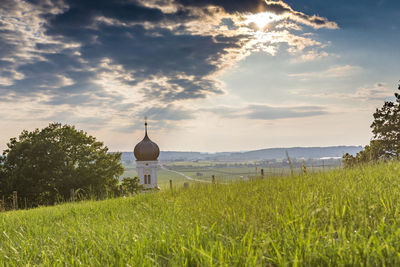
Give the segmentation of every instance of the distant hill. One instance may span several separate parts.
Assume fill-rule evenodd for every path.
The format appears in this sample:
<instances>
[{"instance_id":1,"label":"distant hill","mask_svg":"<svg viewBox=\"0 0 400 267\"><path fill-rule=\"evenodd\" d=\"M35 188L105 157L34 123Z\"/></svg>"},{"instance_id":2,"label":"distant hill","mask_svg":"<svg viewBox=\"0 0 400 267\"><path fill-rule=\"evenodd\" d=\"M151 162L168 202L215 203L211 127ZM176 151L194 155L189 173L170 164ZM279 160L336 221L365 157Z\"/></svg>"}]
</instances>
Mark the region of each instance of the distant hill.
<instances>
[{"instance_id":1,"label":"distant hill","mask_svg":"<svg viewBox=\"0 0 400 267\"><path fill-rule=\"evenodd\" d=\"M286 150L291 158L306 158L304 159L314 158L341 157L343 154L348 153L354 155L364 148L361 146L331 146L329 147L302 147L280 148L272 148L242 152L223 152L213 153L191 152L167 151L161 151L159 159L161 161L193 161L202 160L225 161L239 161L262 160L286 158ZM122 152L122 161L134 161L135 159L132 152Z\"/></svg>"}]
</instances>

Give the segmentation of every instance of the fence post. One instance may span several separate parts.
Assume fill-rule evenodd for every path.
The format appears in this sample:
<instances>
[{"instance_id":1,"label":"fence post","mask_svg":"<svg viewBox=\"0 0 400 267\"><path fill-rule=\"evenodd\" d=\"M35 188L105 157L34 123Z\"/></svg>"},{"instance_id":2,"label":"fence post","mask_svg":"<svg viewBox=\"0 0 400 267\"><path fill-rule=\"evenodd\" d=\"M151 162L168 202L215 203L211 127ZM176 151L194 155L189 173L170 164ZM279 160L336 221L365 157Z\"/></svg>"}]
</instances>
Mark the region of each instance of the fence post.
<instances>
[{"instance_id":1,"label":"fence post","mask_svg":"<svg viewBox=\"0 0 400 267\"><path fill-rule=\"evenodd\" d=\"M169 180L170 186L170 190L173 191L173 189L172 180Z\"/></svg>"},{"instance_id":2,"label":"fence post","mask_svg":"<svg viewBox=\"0 0 400 267\"><path fill-rule=\"evenodd\" d=\"M264 177L264 169L261 169L261 176Z\"/></svg>"},{"instance_id":3,"label":"fence post","mask_svg":"<svg viewBox=\"0 0 400 267\"><path fill-rule=\"evenodd\" d=\"M303 159L302 168L303 174L307 174L307 168L306 163Z\"/></svg>"},{"instance_id":4,"label":"fence post","mask_svg":"<svg viewBox=\"0 0 400 267\"><path fill-rule=\"evenodd\" d=\"M74 189L70 189L70 201L73 202L74 202Z\"/></svg>"},{"instance_id":5,"label":"fence post","mask_svg":"<svg viewBox=\"0 0 400 267\"><path fill-rule=\"evenodd\" d=\"M215 179L215 175L212 175L212 183L215 184L216 180Z\"/></svg>"},{"instance_id":6,"label":"fence post","mask_svg":"<svg viewBox=\"0 0 400 267\"><path fill-rule=\"evenodd\" d=\"M16 210L18 209L18 200L17 191L13 191L13 209Z\"/></svg>"}]
</instances>

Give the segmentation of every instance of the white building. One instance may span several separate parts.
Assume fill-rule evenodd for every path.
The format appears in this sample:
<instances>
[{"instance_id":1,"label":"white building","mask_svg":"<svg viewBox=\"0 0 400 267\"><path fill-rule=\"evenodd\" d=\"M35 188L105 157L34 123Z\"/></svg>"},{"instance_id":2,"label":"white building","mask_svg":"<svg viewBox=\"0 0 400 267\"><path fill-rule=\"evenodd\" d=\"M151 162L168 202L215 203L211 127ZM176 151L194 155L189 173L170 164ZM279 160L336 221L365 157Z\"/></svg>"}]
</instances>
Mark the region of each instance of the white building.
<instances>
[{"instance_id":1,"label":"white building","mask_svg":"<svg viewBox=\"0 0 400 267\"><path fill-rule=\"evenodd\" d=\"M159 189L158 184L158 158L160 151L158 145L150 140L147 133L147 122L145 122L145 136L142 141L137 144L134 149L134 153L136 160L137 169L138 177L140 178L140 182L144 190L149 189L155 189L153 188Z\"/></svg>"}]
</instances>

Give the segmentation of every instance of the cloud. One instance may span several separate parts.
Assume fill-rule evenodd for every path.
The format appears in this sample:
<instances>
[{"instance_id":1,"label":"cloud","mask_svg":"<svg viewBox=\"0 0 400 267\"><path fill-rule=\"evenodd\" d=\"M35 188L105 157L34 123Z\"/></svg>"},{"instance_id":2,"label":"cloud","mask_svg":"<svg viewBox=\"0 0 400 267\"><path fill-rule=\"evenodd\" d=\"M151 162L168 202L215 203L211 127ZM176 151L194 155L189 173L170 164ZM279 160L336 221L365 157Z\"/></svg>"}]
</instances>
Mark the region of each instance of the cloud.
<instances>
[{"instance_id":1,"label":"cloud","mask_svg":"<svg viewBox=\"0 0 400 267\"><path fill-rule=\"evenodd\" d=\"M357 74L361 71L361 68L357 66L345 65L338 65L330 67L328 69L320 71L312 72L296 73L288 74L289 77L301 78L303 80L308 80L318 78L316 79L335 78L342 78L349 77L353 76Z\"/></svg>"},{"instance_id":2,"label":"cloud","mask_svg":"<svg viewBox=\"0 0 400 267\"><path fill-rule=\"evenodd\" d=\"M139 114L142 115L150 120L161 121L176 121L192 119L194 118L194 112L195 111L184 108L175 106L170 104L171 105L161 106L156 106L143 109Z\"/></svg>"},{"instance_id":3,"label":"cloud","mask_svg":"<svg viewBox=\"0 0 400 267\"><path fill-rule=\"evenodd\" d=\"M386 100L390 98L393 98L394 94L394 91L387 86L387 84L383 83L377 83L372 86L366 86L358 88L357 90L351 97L364 100L365 101L381 101Z\"/></svg>"},{"instance_id":4,"label":"cloud","mask_svg":"<svg viewBox=\"0 0 400 267\"><path fill-rule=\"evenodd\" d=\"M8 0L0 8L0 103L19 103L25 109L19 111L21 116L28 116L30 105L45 111L36 120L64 120L71 123L100 125L104 127L123 128L127 131L140 128L133 120L140 120L144 114L154 121L165 121L164 126L169 127L178 121L196 118L195 106L190 109L182 103L227 93L219 78L221 73L255 51L274 54L283 43L294 53L310 48L322 48L324 44L294 31L301 31L300 23L316 28L336 28L326 19L297 12L281 1L234 1L146 0L128 1L106 0L93 1L87 0ZM246 23L246 17L262 12L275 13L274 19L261 30L252 27ZM282 111L282 116L311 115L313 111L294 110L290 113L271 107L264 107L265 119L274 119ZM261 107L249 106L247 114L243 109L241 115L250 118L262 117ZM59 112L54 114L55 106Z\"/></svg>"},{"instance_id":5,"label":"cloud","mask_svg":"<svg viewBox=\"0 0 400 267\"><path fill-rule=\"evenodd\" d=\"M63 110L65 111L56 111L49 115L42 118L43 121L49 121L58 122L76 125L85 125L85 128L92 129L98 129L106 127L108 125L108 121L106 117L102 116L89 116L77 113L78 112L71 111L67 111Z\"/></svg>"},{"instance_id":6,"label":"cloud","mask_svg":"<svg viewBox=\"0 0 400 267\"><path fill-rule=\"evenodd\" d=\"M310 16L304 13L293 10L289 5L282 1L270 0L243 0L239 1L225 0L176 0L180 3L184 5L198 6L202 6L202 7L210 5L220 6L229 13L235 13L239 12L246 13L259 13L268 11L278 15L282 15L297 22L316 28L322 28L337 29L338 27L337 23L330 21L326 18L315 15Z\"/></svg>"},{"instance_id":7,"label":"cloud","mask_svg":"<svg viewBox=\"0 0 400 267\"><path fill-rule=\"evenodd\" d=\"M275 106L259 104L254 104L241 107L235 107L223 106L210 109L205 109L204 112L211 112L225 118L233 119L238 118L246 118L256 120L272 120L292 118L299 118L317 116L321 115L328 114L325 108L318 106Z\"/></svg>"},{"instance_id":8,"label":"cloud","mask_svg":"<svg viewBox=\"0 0 400 267\"><path fill-rule=\"evenodd\" d=\"M248 108L249 112L245 115L251 119L266 120L272 120L288 118L298 118L315 116L327 114L324 108L316 106L303 106L295 107L297 106L291 107L276 107L265 105L250 105Z\"/></svg>"},{"instance_id":9,"label":"cloud","mask_svg":"<svg viewBox=\"0 0 400 267\"><path fill-rule=\"evenodd\" d=\"M143 109L137 110L130 116L130 120L125 121L124 125L120 126L115 129L116 131L124 133L128 133L137 130L143 129L143 121L145 117L146 117L152 126L153 129L170 128L174 127L177 123L195 118L195 110L190 109L180 106L169 104L167 105L160 105L149 107L144 107ZM153 125L152 122L156 122Z\"/></svg>"},{"instance_id":10,"label":"cloud","mask_svg":"<svg viewBox=\"0 0 400 267\"><path fill-rule=\"evenodd\" d=\"M271 11L276 14L282 14L286 15L291 19L298 22L302 23L315 28L322 28L337 29L338 27L337 23L330 21L326 18L315 15L310 16L301 12L293 10L290 6L282 1L277 1L265 0L266 5L268 11Z\"/></svg>"},{"instance_id":11,"label":"cloud","mask_svg":"<svg viewBox=\"0 0 400 267\"><path fill-rule=\"evenodd\" d=\"M320 60L324 58L326 58L330 56L330 54L324 51L318 51L315 49L313 49L309 51L304 51L300 54L298 58L292 60L293 63L310 62Z\"/></svg>"},{"instance_id":12,"label":"cloud","mask_svg":"<svg viewBox=\"0 0 400 267\"><path fill-rule=\"evenodd\" d=\"M369 85L360 87L354 91L347 93L328 92L322 93L314 93L309 90L296 90L292 91L293 94L300 95L309 98L309 97L325 99L339 99L340 101L347 100L354 102L355 100L368 102L372 102L375 107L375 102L380 102L392 99L394 98L394 91L388 87L387 83L380 82L373 85Z\"/></svg>"},{"instance_id":13,"label":"cloud","mask_svg":"<svg viewBox=\"0 0 400 267\"><path fill-rule=\"evenodd\" d=\"M216 36L193 34L183 31L178 34L173 30L157 23L176 23L195 18L187 12L179 10L172 14L164 14L160 9L147 7L131 2L96 1L96 5L89 1L66 1L68 8L60 13L44 13L40 16L47 19L42 30L53 42L76 44L80 44L66 54L68 50L55 44L39 43L35 45L36 50L34 54L40 56L41 60L17 67L27 78L16 83L7 89L28 90L26 84L31 83L30 92L47 90L51 94L60 94L49 89L63 87L62 76L64 81L69 79L71 83L82 85L82 81L73 77L73 71L82 71L87 73L88 83L96 79L97 73L104 71L99 67L105 59L110 61L112 65L120 65L129 76L126 83L133 86L143 82L146 87L139 90L149 97L161 93L160 101L171 102L183 99L202 98L214 93L218 94L222 93L214 79L209 77L219 69L218 63L225 55L230 54L229 49L240 48L239 42L241 37ZM3 80L2 84L11 85L12 80ZM42 7L44 2L35 1L33 3ZM81 86L82 91L86 88L91 88L95 86ZM159 80L164 80L165 84L158 84ZM150 29L144 24L152 23ZM52 58L56 58L60 62L55 62ZM102 90L101 86L96 86L98 90ZM186 27L181 25L182 30Z\"/></svg>"}]
</instances>

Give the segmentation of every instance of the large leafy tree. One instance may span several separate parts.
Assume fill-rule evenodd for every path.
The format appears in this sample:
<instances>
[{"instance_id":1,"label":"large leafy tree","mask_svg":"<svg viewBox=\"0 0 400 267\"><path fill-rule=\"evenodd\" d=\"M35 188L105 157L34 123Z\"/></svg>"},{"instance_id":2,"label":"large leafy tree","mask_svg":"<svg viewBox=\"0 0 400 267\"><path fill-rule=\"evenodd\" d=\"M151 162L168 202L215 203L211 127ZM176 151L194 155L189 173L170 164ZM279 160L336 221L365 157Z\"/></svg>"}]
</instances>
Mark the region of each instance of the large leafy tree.
<instances>
[{"instance_id":1,"label":"large leafy tree","mask_svg":"<svg viewBox=\"0 0 400 267\"><path fill-rule=\"evenodd\" d=\"M18 138L12 138L8 144L8 148L4 151L2 161L0 165L4 173L2 177L3 194L11 194L15 189L21 198L25 198L32 204L51 204L60 199L68 199L71 189L80 189L85 192L98 196L117 189L118 178L123 172L123 168L120 162L121 153L108 153L108 148L104 146L102 142L97 141L95 137L89 136L85 132L76 130L74 126L64 125L53 123L41 130L37 129L31 132L23 131Z\"/></svg>"}]
</instances>

